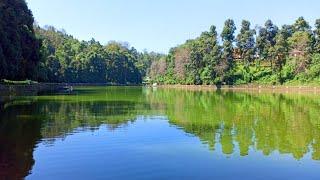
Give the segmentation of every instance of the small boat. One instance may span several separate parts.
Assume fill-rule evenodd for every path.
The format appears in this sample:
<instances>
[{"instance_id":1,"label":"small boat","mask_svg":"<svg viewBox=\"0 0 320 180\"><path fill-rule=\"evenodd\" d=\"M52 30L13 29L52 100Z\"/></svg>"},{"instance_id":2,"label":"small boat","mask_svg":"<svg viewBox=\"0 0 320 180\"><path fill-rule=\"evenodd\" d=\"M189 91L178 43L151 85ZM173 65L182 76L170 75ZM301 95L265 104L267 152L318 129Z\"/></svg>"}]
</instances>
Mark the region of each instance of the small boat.
<instances>
[{"instance_id":1,"label":"small boat","mask_svg":"<svg viewBox=\"0 0 320 180\"><path fill-rule=\"evenodd\" d=\"M65 86L64 88L63 86L63 91L68 92L72 92L73 90L73 86Z\"/></svg>"}]
</instances>

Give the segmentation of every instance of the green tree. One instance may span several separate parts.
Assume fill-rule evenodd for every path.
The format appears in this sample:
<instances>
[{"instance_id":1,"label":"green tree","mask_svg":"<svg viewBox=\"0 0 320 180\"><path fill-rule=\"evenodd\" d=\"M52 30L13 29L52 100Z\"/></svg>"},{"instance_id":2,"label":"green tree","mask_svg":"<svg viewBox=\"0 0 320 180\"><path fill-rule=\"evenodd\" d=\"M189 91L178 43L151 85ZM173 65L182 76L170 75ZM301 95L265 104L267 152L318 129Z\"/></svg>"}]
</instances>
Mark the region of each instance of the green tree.
<instances>
[{"instance_id":1,"label":"green tree","mask_svg":"<svg viewBox=\"0 0 320 180\"><path fill-rule=\"evenodd\" d=\"M32 13L28 8L26 2L23 0L1 0L0 3L0 63L2 67L0 69L0 79L5 78L15 80L22 80L26 78L35 78L36 72L36 67L39 61L39 43L35 36L33 28L34 19Z\"/></svg>"},{"instance_id":2,"label":"green tree","mask_svg":"<svg viewBox=\"0 0 320 180\"><path fill-rule=\"evenodd\" d=\"M287 55L288 57L288 48L289 48L285 32L283 33L281 32L277 34L276 39L276 43L272 50L271 51L273 52L272 57L275 61L275 65L274 69L277 74L278 80L282 85L284 82L282 76L282 72L281 74L284 64L285 66Z\"/></svg>"},{"instance_id":3,"label":"green tree","mask_svg":"<svg viewBox=\"0 0 320 180\"><path fill-rule=\"evenodd\" d=\"M314 33L315 39L314 50L316 53L320 53L320 19L317 19L315 24L315 28Z\"/></svg>"},{"instance_id":4,"label":"green tree","mask_svg":"<svg viewBox=\"0 0 320 180\"><path fill-rule=\"evenodd\" d=\"M217 75L215 69L221 57L221 48L218 41L218 35L215 26L211 26L210 30L207 34L207 40L205 44L206 50L203 59L204 57L204 68L201 74L201 78L204 84L213 84L217 83L215 81Z\"/></svg>"},{"instance_id":5,"label":"green tree","mask_svg":"<svg viewBox=\"0 0 320 180\"><path fill-rule=\"evenodd\" d=\"M290 48L291 56L293 56L295 61L296 71L296 73L304 72L306 69L310 61L310 57L312 48L312 41L311 36L309 32L301 31L296 31L288 40L288 41Z\"/></svg>"},{"instance_id":6,"label":"green tree","mask_svg":"<svg viewBox=\"0 0 320 180\"><path fill-rule=\"evenodd\" d=\"M46 66L48 69L47 73L48 79L49 79L53 82L62 82L61 79L61 65L59 61L55 56L51 55L48 57L47 58Z\"/></svg>"},{"instance_id":7,"label":"green tree","mask_svg":"<svg viewBox=\"0 0 320 180\"><path fill-rule=\"evenodd\" d=\"M136 61L136 57L132 55L129 49L125 45L115 42L110 42L105 48L107 55L106 63L107 71L106 69L107 75L106 74L107 80L107 82L119 84L140 84L142 81L141 75L139 71L135 65Z\"/></svg>"},{"instance_id":8,"label":"green tree","mask_svg":"<svg viewBox=\"0 0 320 180\"><path fill-rule=\"evenodd\" d=\"M90 52L87 56L88 61L86 62L86 66L87 78L86 82L93 83L105 83L106 81L106 62L104 58L101 54L97 54L96 52Z\"/></svg>"},{"instance_id":9,"label":"green tree","mask_svg":"<svg viewBox=\"0 0 320 180\"><path fill-rule=\"evenodd\" d=\"M138 53L137 61L135 65L139 70L140 73L142 77L145 77L148 73L150 69L152 62L156 61L165 56L165 55L159 53L153 52L149 52L145 51L141 53Z\"/></svg>"},{"instance_id":10,"label":"green tree","mask_svg":"<svg viewBox=\"0 0 320 180\"><path fill-rule=\"evenodd\" d=\"M191 62L188 66L188 70L190 74L189 77L192 84L198 85L202 84L201 75L200 77L201 73L204 63L203 60L203 52L201 52L201 42L200 42L198 40L192 41L191 46L191 53L190 51Z\"/></svg>"},{"instance_id":11,"label":"green tree","mask_svg":"<svg viewBox=\"0 0 320 180\"><path fill-rule=\"evenodd\" d=\"M216 68L219 78L221 82L232 83L233 79L232 78L232 73L235 63L234 65L234 61L233 52L234 52L233 43L235 41L235 37L234 35L236 28L234 21L231 19L229 19L225 22L224 27L221 36L223 43L222 50L223 48L222 56L221 60Z\"/></svg>"},{"instance_id":12,"label":"green tree","mask_svg":"<svg viewBox=\"0 0 320 180\"><path fill-rule=\"evenodd\" d=\"M293 25L293 32L297 32L300 31L309 32L311 30L311 26L309 24L303 17L299 17L295 22Z\"/></svg>"},{"instance_id":13,"label":"green tree","mask_svg":"<svg viewBox=\"0 0 320 180\"><path fill-rule=\"evenodd\" d=\"M243 20L242 23L240 32L238 36L237 37L237 48L238 48L242 59L244 60L246 66L247 68L250 64L255 58L255 41L254 34L255 36L255 31L254 29L250 29L250 22L246 20Z\"/></svg>"},{"instance_id":14,"label":"green tree","mask_svg":"<svg viewBox=\"0 0 320 180\"><path fill-rule=\"evenodd\" d=\"M278 32L278 28L276 25L275 26L271 20L267 20L265 24L265 27L260 28L258 37L257 38L257 48L259 53L260 59L265 60L269 60L271 65L271 68L273 68L273 63L272 54L271 56L270 50L272 50L274 45L276 44L276 36Z\"/></svg>"}]
</instances>

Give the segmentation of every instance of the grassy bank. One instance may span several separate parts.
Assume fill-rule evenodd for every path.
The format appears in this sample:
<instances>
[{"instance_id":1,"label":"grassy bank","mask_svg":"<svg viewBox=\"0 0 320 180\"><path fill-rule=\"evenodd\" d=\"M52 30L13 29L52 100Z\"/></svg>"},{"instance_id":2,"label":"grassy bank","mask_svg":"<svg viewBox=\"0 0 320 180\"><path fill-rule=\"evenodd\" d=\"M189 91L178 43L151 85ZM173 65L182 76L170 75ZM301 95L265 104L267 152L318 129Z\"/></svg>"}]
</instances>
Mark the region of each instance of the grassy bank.
<instances>
[{"instance_id":1,"label":"grassy bank","mask_svg":"<svg viewBox=\"0 0 320 180\"><path fill-rule=\"evenodd\" d=\"M30 80L19 81L15 81L3 79L3 80L0 81L0 84L5 85L25 85L38 84L38 82Z\"/></svg>"},{"instance_id":2,"label":"grassy bank","mask_svg":"<svg viewBox=\"0 0 320 180\"><path fill-rule=\"evenodd\" d=\"M320 93L320 86L302 85L276 85L278 86L268 85L249 84L247 85L224 85L220 86L212 85L161 85L157 87L162 88L175 89L196 90L205 90L214 91L221 90L240 91L253 91L280 92L286 93L287 92L296 92L315 93Z\"/></svg>"},{"instance_id":3,"label":"grassy bank","mask_svg":"<svg viewBox=\"0 0 320 180\"><path fill-rule=\"evenodd\" d=\"M1 83L0 86L0 97L11 96L21 96L32 95L36 95L43 92L52 92L57 91L62 89L67 86L65 84L53 83L26 83L28 84L23 83L19 83L15 81L14 83Z\"/></svg>"}]
</instances>

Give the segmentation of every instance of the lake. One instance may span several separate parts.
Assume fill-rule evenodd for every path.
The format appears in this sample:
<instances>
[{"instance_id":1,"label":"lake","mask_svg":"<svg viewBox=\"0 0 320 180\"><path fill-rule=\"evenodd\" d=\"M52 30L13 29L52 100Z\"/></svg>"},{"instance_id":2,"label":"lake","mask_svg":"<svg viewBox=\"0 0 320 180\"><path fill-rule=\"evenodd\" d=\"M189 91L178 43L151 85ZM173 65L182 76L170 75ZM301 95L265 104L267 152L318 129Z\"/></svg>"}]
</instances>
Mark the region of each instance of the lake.
<instances>
[{"instance_id":1,"label":"lake","mask_svg":"<svg viewBox=\"0 0 320 180\"><path fill-rule=\"evenodd\" d=\"M216 91L195 91L137 87L78 87L70 94L49 94L37 96L21 97L4 105L0 113L0 179L118 179L266 179L320 179L320 96L316 94L284 94Z\"/></svg>"}]
</instances>

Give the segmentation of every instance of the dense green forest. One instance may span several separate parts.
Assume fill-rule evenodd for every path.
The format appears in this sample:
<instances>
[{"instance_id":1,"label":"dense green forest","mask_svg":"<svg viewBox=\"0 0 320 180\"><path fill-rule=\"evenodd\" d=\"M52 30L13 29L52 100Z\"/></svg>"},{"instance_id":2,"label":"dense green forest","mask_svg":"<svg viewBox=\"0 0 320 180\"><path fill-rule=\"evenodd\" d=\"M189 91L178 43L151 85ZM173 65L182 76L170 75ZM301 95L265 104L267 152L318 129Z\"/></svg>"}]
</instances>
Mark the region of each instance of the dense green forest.
<instances>
[{"instance_id":1,"label":"dense green forest","mask_svg":"<svg viewBox=\"0 0 320 180\"><path fill-rule=\"evenodd\" d=\"M141 84L143 75L147 74L146 70L151 62L151 60L156 58L161 55L154 53L140 53L135 49L124 43L110 42L105 46L101 44L93 39L90 41L80 41L67 34L63 31L59 31L52 27L41 28L35 25L35 32L38 38L42 43L40 50L41 57L38 67L38 80L42 82L61 82L84 83L100 83L123 84Z\"/></svg>"},{"instance_id":2,"label":"dense green forest","mask_svg":"<svg viewBox=\"0 0 320 180\"><path fill-rule=\"evenodd\" d=\"M253 28L248 20L243 20L241 26L238 31L233 19L226 20L222 31L219 35L214 25L208 31L204 32L196 39L188 40L183 44L171 49L167 55L151 52L140 52L126 43L111 41L106 46L93 39L89 41L81 41L68 34L63 30L58 30L50 26L42 28L35 24L33 16L24 0L1 0L0 5L0 79L20 80L29 79L45 82L99 83L122 84L141 84L143 79L162 84L194 84L198 85L221 84L246 84L250 83L265 84L320 84L320 18L315 23L314 29L303 17L298 18L293 25L284 25L279 28L271 20L267 20L264 26Z\"/></svg>"},{"instance_id":3,"label":"dense green forest","mask_svg":"<svg viewBox=\"0 0 320 180\"><path fill-rule=\"evenodd\" d=\"M18 80L25 79L26 77L34 79L37 78L34 73L36 70L37 64L40 58L39 54L40 42L36 39L33 28L34 19L33 18L32 13L28 8L26 4L23 0L1 0L0 3L0 79L6 78L13 80Z\"/></svg>"},{"instance_id":4,"label":"dense green forest","mask_svg":"<svg viewBox=\"0 0 320 180\"><path fill-rule=\"evenodd\" d=\"M271 20L267 20L264 26L255 28L251 28L251 24L248 20L243 20L238 35L234 35L237 29L233 20L229 19L226 21L222 31L219 36L214 25L208 31L202 33L200 37L190 40L179 46L171 49L169 54L165 59L154 62L151 66L150 74L153 81L166 84L194 84L198 85L203 84L246 84L250 83L265 84L320 84L320 18L316 21L314 30L302 16L295 21L294 25L284 25L280 28L275 25Z\"/></svg>"},{"instance_id":5,"label":"dense green forest","mask_svg":"<svg viewBox=\"0 0 320 180\"><path fill-rule=\"evenodd\" d=\"M42 28L35 24L32 13L28 8L25 0L5 0L0 2L0 79L21 80L29 79L36 80L40 82L61 82L84 83L99 83L122 84L142 84L142 77L146 76L148 68L151 66L151 62L154 61L163 55L157 53L139 52L134 48L125 43L111 42L106 45L102 45L93 39L89 41L80 41L76 39L62 30L58 30L53 27L49 26Z\"/></svg>"}]
</instances>

